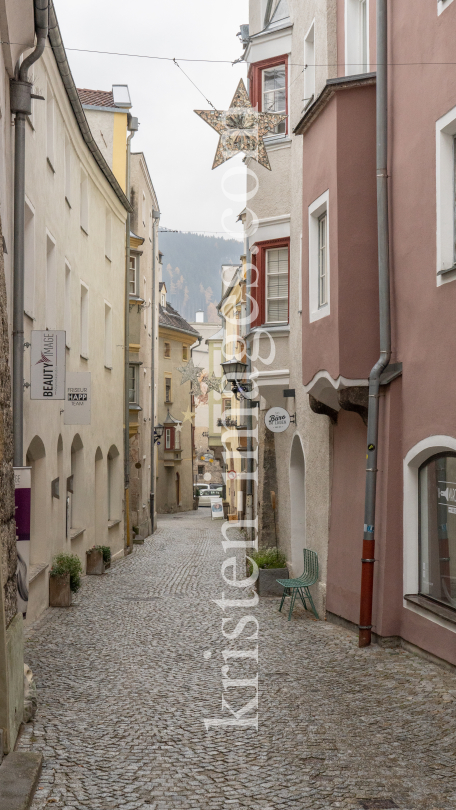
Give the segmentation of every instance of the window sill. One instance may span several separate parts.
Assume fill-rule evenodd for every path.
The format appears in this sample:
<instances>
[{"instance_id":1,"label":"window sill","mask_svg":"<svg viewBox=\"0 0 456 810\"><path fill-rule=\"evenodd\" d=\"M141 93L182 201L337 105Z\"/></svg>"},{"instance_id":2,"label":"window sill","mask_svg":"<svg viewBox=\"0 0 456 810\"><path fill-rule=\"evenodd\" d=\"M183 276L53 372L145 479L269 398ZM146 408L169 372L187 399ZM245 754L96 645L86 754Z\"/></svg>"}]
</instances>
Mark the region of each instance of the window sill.
<instances>
[{"instance_id":1,"label":"window sill","mask_svg":"<svg viewBox=\"0 0 456 810\"><path fill-rule=\"evenodd\" d=\"M422 595L416 594L414 595L405 595L404 599L409 602L418 606L447 620L448 621L456 624L456 610L448 606L447 607L428 598Z\"/></svg>"},{"instance_id":2,"label":"window sill","mask_svg":"<svg viewBox=\"0 0 456 810\"><path fill-rule=\"evenodd\" d=\"M109 366L105 364L104 367L107 370L112 371L112 366Z\"/></svg>"},{"instance_id":3,"label":"window sill","mask_svg":"<svg viewBox=\"0 0 456 810\"><path fill-rule=\"evenodd\" d=\"M67 196L65 196L65 201L69 209L71 210L72 207L70 202Z\"/></svg>"},{"instance_id":4,"label":"window sill","mask_svg":"<svg viewBox=\"0 0 456 810\"><path fill-rule=\"evenodd\" d=\"M453 266L449 268L445 268L437 272L437 276L440 276L448 274L453 272L456 271L456 264L453 264Z\"/></svg>"},{"instance_id":5,"label":"window sill","mask_svg":"<svg viewBox=\"0 0 456 810\"><path fill-rule=\"evenodd\" d=\"M50 566L46 563L38 563L30 565L29 570L29 584L34 580L44 571Z\"/></svg>"},{"instance_id":6,"label":"window sill","mask_svg":"<svg viewBox=\"0 0 456 810\"><path fill-rule=\"evenodd\" d=\"M71 528L70 531L70 540L74 540L81 536L85 531L85 528Z\"/></svg>"},{"instance_id":7,"label":"window sill","mask_svg":"<svg viewBox=\"0 0 456 810\"><path fill-rule=\"evenodd\" d=\"M49 157L46 158L46 159L49 166L53 173L54 175L55 173L55 169Z\"/></svg>"},{"instance_id":8,"label":"window sill","mask_svg":"<svg viewBox=\"0 0 456 810\"><path fill-rule=\"evenodd\" d=\"M80 228L83 233L87 236L88 236L88 231L81 225L80 224Z\"/></svg>"},{"instance_id":9,"label":"window sill","mask_svg":"<svg viewBox=\"0 0 456 810\"><path fill-rule=\"evenodd\" d=\"M287 133L286 135L265 137L264 139L264 143L267 148L270 148L277 145L278 146L287 145L291 144L292 140L290 136Z\"/></svg>"},{"instance_id":10,"label":"window sill","mask_svg":"<svg viewBox=\"0 0 456 810\"><path fill-rule=\"evenodd\" d=\"M35 321L35 317L31 314L28 312L24 310L24 315L32 321Z\"/></svg>"},{"instance_id":11,"label":"window sill","mask_svg":"<svg viewBox=\"0 0 456 810\"><path fill-rule=\"evenodd\" d=\"M130 293L129 296L129 301L136 304L140 305L145 303L145 300L139 296Z\"/></svg>"},{"instance_id":12,"label":"window sill","mask_svg":"<svg viewBox=\"0 0 456 810\"><path fill-rule=\"evenodd\" d=\"M32 131L35 132L35 128L32 121L30 116L27 116L27 121Z\"/></svg>"},{"instance_id":13,"label":"window sill","mask_svg":"<svg viewBox=\"0 0 456 810\"><path fill-rule=\"evenodd\" d=\"M111 265L112 261L111 257L106 254L105 253L105 258Z\"/></svg>"},{"instance_id":14,"label":"window sill","mask_svg":"<svg viewBox=\"0 0 456 810\"><path fill-rule=\"evenodd\" d=\"M132 411L141 411L143 410L141 406L139 404L135 403L129 403L129 410Z\"/></svg>"},{"instance_id":15,"label":"window sill","mask_svg":"<svg viewBox=\"0 0 456 810\"><path fill-rule=\"evenodd\" d=\"M121 523L121 520L119 519L108 520L108 530Z\"/></svg>"},{"instance_id":16,"label":"window sill","mask_svg":"<svg viewBox=\"0 0 456 810\"><path fill-rule=\"evenodd\" d=\"M80 353L80 358L87 362L89 359L88 355L83 355L85 354Z\"/></svg>"}]
</instances>

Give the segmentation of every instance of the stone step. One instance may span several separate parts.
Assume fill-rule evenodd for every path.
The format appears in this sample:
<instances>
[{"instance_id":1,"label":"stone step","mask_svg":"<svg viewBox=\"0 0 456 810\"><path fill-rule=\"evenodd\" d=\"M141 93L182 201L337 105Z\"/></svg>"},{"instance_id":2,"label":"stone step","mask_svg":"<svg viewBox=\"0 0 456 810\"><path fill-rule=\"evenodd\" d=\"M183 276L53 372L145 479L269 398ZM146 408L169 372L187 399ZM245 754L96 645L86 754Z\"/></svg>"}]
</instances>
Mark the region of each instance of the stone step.
<instances>
[{"instance_id":1,"label":"stone step","mask_svg":"<svg viewBox=\"0 0 456 810\"><path fill-rule=\"evenodd\" d=\"M41 771L43 757L40 753L15 751L6 756L0 766L0 810L28 810L31 805Z\"/></svg>"}]
</instances>

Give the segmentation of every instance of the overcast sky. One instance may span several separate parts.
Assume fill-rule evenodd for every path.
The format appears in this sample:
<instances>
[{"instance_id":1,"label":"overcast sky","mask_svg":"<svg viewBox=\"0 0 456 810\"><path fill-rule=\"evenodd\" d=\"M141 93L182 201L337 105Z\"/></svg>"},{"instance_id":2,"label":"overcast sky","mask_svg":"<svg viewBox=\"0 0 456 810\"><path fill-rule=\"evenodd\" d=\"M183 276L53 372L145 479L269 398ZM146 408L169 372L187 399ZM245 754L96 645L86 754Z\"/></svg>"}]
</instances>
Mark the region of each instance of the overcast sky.
<instances>
[{"instance_id":1,"label":"overcast sky","mask_svg":"<svg viewBox=\"0 0 456 810\"><path fill-rule=\"evenodd\" d=\"M211 170L218 139L218 134L193 113L193 109L210 109L204 98L172 62L99 54L78 53L70 48L123 52L158 56L195 59L236 60L243 52L237 35L240 24L248 22L248 0L130 0L122 2L118 0L54 0L63 39L77 87L108 90L116 83L128 84L133 104L132 113L139 118L140 128L132 143L132 151L144 151L162 212L161 225L171 229L204 232L223 232L222 217L225 210L232 207L233 216L226 219L227 228L241 232L235 220L244 203L227 200L222 190L222 177L226 168L236 165L242 167L241 157L234 158L227 165ZM227 109L240 79L246 76L246 64L235 65L182 62L181 66L217 109ZM244 177L227 181L227 190L237 192L245 189Z\"/></svg>"}]
</instances>

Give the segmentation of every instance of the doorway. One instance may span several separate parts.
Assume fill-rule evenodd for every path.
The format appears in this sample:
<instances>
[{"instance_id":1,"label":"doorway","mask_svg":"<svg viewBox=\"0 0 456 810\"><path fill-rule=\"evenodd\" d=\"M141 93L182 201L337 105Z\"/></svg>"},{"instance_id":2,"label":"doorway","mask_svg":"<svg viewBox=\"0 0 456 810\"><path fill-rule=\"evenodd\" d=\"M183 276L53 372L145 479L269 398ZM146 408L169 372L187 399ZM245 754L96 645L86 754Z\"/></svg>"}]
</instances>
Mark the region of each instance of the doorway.
<instances>
[{"instance_id":1,"label":"doorway","mask_svg":"<svg viewBox=\"0 0 456 810\"><path fill-rule=\"evenodd\" d=\"M180 483L180 475L177 471L176 474L175 484L176 492L176 505L179 506L181 502Z\"/></svg>"}]
</instances>

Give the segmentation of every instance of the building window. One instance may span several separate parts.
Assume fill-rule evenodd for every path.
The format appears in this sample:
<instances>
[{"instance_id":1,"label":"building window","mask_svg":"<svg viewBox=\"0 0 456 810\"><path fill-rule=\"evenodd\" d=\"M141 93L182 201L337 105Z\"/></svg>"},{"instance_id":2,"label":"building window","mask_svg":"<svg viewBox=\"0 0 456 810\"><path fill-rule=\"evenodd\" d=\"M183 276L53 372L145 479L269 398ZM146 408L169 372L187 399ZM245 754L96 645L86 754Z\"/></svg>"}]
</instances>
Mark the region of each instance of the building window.
<instances>
[{"instance_id":1,"label":"building window","mask_svg":"<svg viewBox=\"0 0 456 810\"><path fill-rule=\"evenodd\" d=\"M453 1L454 0L437 0L437 12L439 16Z\"/></svg>"},{"instance_id":2,"label":"building window","mask_svg":"<svg viewBox=\"0 0 456 810\"><path fill-rule=\"evenodd\" d=\"M165 375L165 403L167 404L172 403L172 379L171 375Z\"/></svg>"},{"instance_id":3,"label":"building window","mask_svg":"<svg viewBox=\"0 0 456 810\"><path fill-rule=\"evenodd\" d=\"M353 75L365 73L369 70L369 42L368 38L369 20L369 0L345 0L345 53L346 75Z\"/></svg>"},{"instance_id":4,"label":"building window","mask_svg":"<svg viewBox=\"0 0 456 810\"><path fill-rule=\"evenodd\" d=\"M46 329L56 329L56 246L54 240L48 232L46 240L47 247L46 276Z\"/></svg>"},{"instance_id":5,"label":"building window","mask_svg":"<svg viewBox=\"0 0 456 810\"><path fill-rule=\"evenodd\" d=\"M67 260L65 263L65 275L64 308L64 327L66 335L65 339L67 348L70 348L71 344L71 300L72 302L71 293L71 268Z\"/></svg>"},{"instance_id":6,"label":"building window","mask_svg":"<svg viewBox=\"0 0 456 810\"><path fill-rule=\"evenodd\" d=\"M88 359L89 347L89 291L87 286L81 282L80 293L80 354L84 359Z\"/></svg>"},{"instance_id":7,"label":"building window","mask_svg":"<svg viewBox=\"0 0 456 810\"><path fill-rule=\"evenodd\" d=\"M188 346L184 345L183 344L182 351L182 359L185 361L189 360L188 359Z\"/></svg>"},{"instance_id":8,"label":"building window","mask_svg":"<svg viewBox=\"0 0 456 810\"><path fill-rule=\"evenodd\" d=\"M80 188L80 225L83 231L88 235L88 221L89 217L88 210L88 178L86 173L81 169Z\"/></svg>"},{"instance_id":9,"label":"building window","mask_svg":"<svg viewBox=\"0 0 456 810\"><path fill-rule=\"evenodd\" d=\"M106 209L105 226L105 256L111 261L112 241L112 219L110 211Z\"/></svg>"},{"instance_id":10,"label":"building window","mask_svg":"<svg viewBox=\"0 0 456 810\"><path fill-rule=\"evenodd\" d=\"M138 377L138 366L135 364L129 364L129 402L132 404L139 404Z\"/></svg>"},{"instance_id":11,"label":"building window","mask_svg":"<svg viewBox=\"0 0 456 810\"><path fill-rule=\"evenodd\" d=\"M437 203L437 286L456 280L456 190L454 185L456 177L456 106L436 122L436 181Z\"/></svg>"},{"instance_id":12,"label":"building window","mask_svg":"<svg viewBox=\"0 0 456 810\"><path fill-rule=\"evenodd\" d=\"M311 102L315 95L315 26L313 22L305 37L304 44L304 107L308 106Z\"/></svg>"},{"instance_id":13,"label":"building window","mask_svg":"<svg viewBox=\"0 0 456 810\"><path fill-rule=\"evenodd\" d=\"M198 465L198 476L202 476L204 475L204 471L205 469L204 465Z\"/></svg>"},{"instance_id":14,"label":"building window","mask_svg":"<svg viewBox=\"0 0 456 810\"><path fill-rule=\"evenodd\" d=\"M166 306L166 298L165 294L162 293L161 296L161 306L164 307Z\"/></svg>"},{"instance_id":15,"label":"building window","mask_svg":"<svg viewBox=\"0 0 456 810\"><path fill-rule=\"evenodd\" d=\"M166 358L170 358L171 356L171 345L169 342L165 342L164 345L164 357Z\"/></svg>"},{"instance_id":16,"label":"building window","mask_svg":"<svg viewBox=\"0 0 456 810\"><path fill-rule=\"evenodd\" d=\"M105 366L110 369L112 366L112 309L110 305L105 301Z\"/></svg>"},{"instance_id":17,"label":"building window","mask_svg":"<svg viewBox=\"0 0 456 810\"><path fill-rule=\"evenodd\" d=\"M49 83L47 86L46 111L46 141L47 157L53 169L54 167L54 98Z\"/></svg>"},{"instance_id":18,"label":"building window","mask_svg":"<svg viewBox=\"0 0 456 810\"><path fill-rule=\"evenodd\" d=\"M318 218L318 304L319 308L327 305L327 215L326 211Z\"/></svg>"},{"instance_id":19,"label":"building window","mask_svg":"<svg viewBox=\"0 0 456 810\"><path fill-rule=\"evenodd\" d=\"M329 238L329 192L327 191L309 206L309 216L308 220L309 226L309 313L310 323L330 314L330 261Z\"/></svg>"},{"instance_id":20,"label":"building window","mask_svg":"<svg viewBox=\"0 0 456 810\"><path fill-rule=\"evenodd\" d=\"M288 105L288 59L287 55L283 55L252 64L249 72L251 101L253 106L258 105L258 110L265 112L277 112L287 113ZM265 134L267 138L276 135L284 136L288 130L287 119Z\"/></svg>"},{"instance_id":21,"label":"building window","mask_svg":"<svg viewBox=\"0 0 456 810\"><path fill-rule=\"evenodd\" d=\"M286 70L285 65L280 65L276 67L267 68L262 71L262 81L263 85L262 96L262 110L265 112L286 113ZM274 129L269 131L267 134L286 134L286 121L281 121Z\"/></svg>"},{"instance_id":22,"label":"building window","mask_svg":"<svg viewBox=\"0 0 456 810\"><path fill-rule=\"evenodd\" d=\"M34 208L28 200L25 200L24 221L24 310L26 314L33 318L34 314L35 274L35 215Z\"/></svg>"},{"instance_id":23,"label":"building window","mask_svg":"<svg viewBox=\"0 0 456 810\"><path fill-rule=\"evenodd\" d=\"M178 431L176 427L174 430L174 449L176 450L180 450L181 448L181 434L179 429Z\"/></svg>"},{"instance_id":24,"label":"building window","mask_svg":"<svg viewBox=\"0 0 456 810\"><path fill-rule=\"evenodd\" d=\"M178 434L173 426L169 428L165 428L165 450L172 450L176 449L176 443L175 445L176 438Z\"/></svg>"},{"instance_id":25,"label":"building window","mask_svg":"<svg viewBox=\"0 0 456 810\"><path fill-rule=\"evenodd\" d=\"M146 222L146 197L144 191L142 194L142 219L143 225L145 228Z\"/></svg>"},{"instance_id":26,"label":"building window","mask_svg":"<svg viewBox=\"0 0 456 810\"><path fill-rule=\"evenodd\" d=\"M120 460L120 455L116 446L112 445L108 451L107 462L107 485L108 507L108 520L117 520L119 517L119 506L121 499L119 494L120 488L120 477L121 473Z\"/></svg>"},{"instance_id":27,"label":"building window","mask_svg":"<svg viewBox=\"0 0 456 810\"><path fill-rule=\"evenodd\" d=\"M130 255L129 281L129 294L135 296L137 295L137 285L138 267L138 263L137 259L138 257Z\"/></svg>"},{"instance_id":28,"label":"building window","mask_svg":"<svg viewBox=\"0 0 456 810\"><path fill-rule=\"evenodd\" d=\"M266 250L266 323L284 322L288 322L288 247L270 250Z\"/></svg>"},{"instance_id":29,"label":"building window","mask_svg":"<svg viewBox=\"0 0 456 810\"><path fill-rule=\"evenodd\" d=\"M65 134L64 155L65 184L65 198L68 204L71 206L71 147L69 138L67 134Z\"/></svg>"},{"instance_id":30,"label":"building window","mask_svg":"<svg viewBox=\"0 0 456 810\"><path fill-rule=\"evenodd\" d=\"M446 453L432 458L420 467L419 472L419 593L456 609L456 453Z\"/></svg>"}]
</instances>

